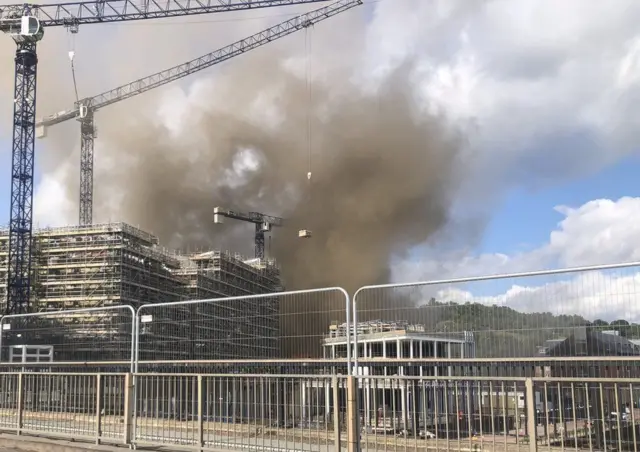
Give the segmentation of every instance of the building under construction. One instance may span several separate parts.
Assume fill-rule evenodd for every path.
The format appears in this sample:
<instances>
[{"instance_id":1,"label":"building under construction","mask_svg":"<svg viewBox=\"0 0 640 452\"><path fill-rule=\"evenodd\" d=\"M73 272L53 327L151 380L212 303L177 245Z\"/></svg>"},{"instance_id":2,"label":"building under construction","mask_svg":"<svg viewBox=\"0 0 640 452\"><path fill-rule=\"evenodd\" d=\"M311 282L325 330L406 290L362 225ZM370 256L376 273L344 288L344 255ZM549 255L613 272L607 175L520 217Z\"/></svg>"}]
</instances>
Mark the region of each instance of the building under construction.
<instances>
[{"instance_id":1,"label":"building under construction","mask_svg":"<svg viewBox=\"0 0 640 452\"><path fill-rule=\"evenodd\" d=\"M157 237L124 223L40 229L33 233L31 312L55 312L63 310L128 305L136 309L144 305L199 299L215 299L269 293L280 290L279 272L274 262L265 260L245 260L240 256L216 251L191 255L183 255L161 248ZM144 308L145 320L141 327L141 359L203 359L275 357L278 353L278 299L259 298L255 300L225 300L179 306ZM3 352L8 347L7 335L31 345L53 344L55 360L86 360L125 359L130 356L131 316L123 310L88 314L51 314L39 319L40 325L12 325L10 335L6 330L3 336ZM6 304L8 248L8 230L0 229L0 294Z\"/></svg>"}]
</instances>

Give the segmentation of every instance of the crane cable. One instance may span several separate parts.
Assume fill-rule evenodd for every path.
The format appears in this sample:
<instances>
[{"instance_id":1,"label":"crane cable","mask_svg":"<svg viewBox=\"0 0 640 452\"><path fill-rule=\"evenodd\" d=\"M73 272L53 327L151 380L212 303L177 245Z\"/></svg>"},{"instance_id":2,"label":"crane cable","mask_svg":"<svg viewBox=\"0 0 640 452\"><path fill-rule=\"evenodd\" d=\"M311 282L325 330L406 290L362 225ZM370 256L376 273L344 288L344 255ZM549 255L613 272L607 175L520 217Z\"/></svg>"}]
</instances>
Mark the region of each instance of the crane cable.
<instances>
[{"instance_id":1,"label":"crane cable","mask_svg":"<svg viewBox=\"0 0 640 452\"><path fill-rule=\"evenodd\" d=\"M68 31L70 39L69 40L69 45L70 51L69 49L68 55L70 60L71 70L76 102L80 101L79 100L78 91L76 78L74 62L75 52L75 32L70 29Z\"/></svg>"},{"instance_id":2,"label":"crane cable","mask_svg":"<svg viewBox=\"0 0 640 452\"><path fill-rule=\"evenodd\" d=\"M305 30L306 73L307 104L307 109L306 113L307 117L307 154L308 152L307 165L308 192L309 202L311 198L311 182L312 172L311 168L312 164L312 144L311 121L312 95L310 70L311 64L310 60L311 46L311 40L309 34L309 26Z\"/></svg>"}]
</instances>

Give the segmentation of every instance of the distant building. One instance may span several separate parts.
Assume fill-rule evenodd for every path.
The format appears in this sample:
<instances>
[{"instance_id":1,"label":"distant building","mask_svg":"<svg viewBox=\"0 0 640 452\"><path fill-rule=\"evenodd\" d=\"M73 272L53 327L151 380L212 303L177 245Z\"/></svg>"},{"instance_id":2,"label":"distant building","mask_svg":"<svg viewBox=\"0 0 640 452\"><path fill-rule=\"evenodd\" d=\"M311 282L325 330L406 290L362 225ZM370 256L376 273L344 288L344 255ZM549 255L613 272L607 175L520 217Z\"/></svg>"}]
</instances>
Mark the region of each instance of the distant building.
<instances>
[{"instance_id":1,"label":"distant building","mask_svg":"<svg viewBox=\"0 0 640 452\"><path fill-rule=\"evenodd\" d=\"M618 331L598 331L591 327L581 327L573 329L572 333L565 337L549 340L539 347L536 356L542 359L547 357L558 358L566 358L566 360L546 366L542 369L538 369L537 375L546 377L603 378L635 378L640 377L640 369L635 363L622 361L611 365L603 363L594 362L590 365L576 364L579 359L585 357L640 357L640 346L628 339L619 335Z\"/></svg>"},{"instance_id":2,"label":"distant building","mask_svg":"<svg viewBox=\"0 0 640 452\"><path fill-rule=\"evenodd\" d=\"M632 378L640 378L640 345L622 336L616 331L598 331L592 327L580 327L573 330L572 334L565 337L546 341L539 349L536 358L567 358L563 360L550 362L543 366L538 366L535 370L536 377L553 378L561 377L609 379ZM603 384L601 393L596 390L597 384L585 385L576 382L572 385L547 385L545 389L547 407L557 407L590 406L595 410L601 409L599 401L600 396L609 413L618 411L622 405L631 404L640 397L640 392L634 388L634 394L630 394L629 387L624 388L620 385L616 394L612 384ZM580 359L586 357L619 357L624 358L637 357L639 359L615 361L586 361ZM617 402L620 406L615 408ZM538 390L543 391L542 387ZM591 415L596 416L595 412Z\"/></svg>"},{"instance_id":3,"label":"distant building","mask_svg":"<svg viewBox=\"0 0 640 452\"><path fill-rule=\"evenodd\" d=\"M410 324L405 321L386 322L378 320L358 323L356 327L358 342L358 350L357 355L352 343L352 356L367 359L382 358L401 359L468 358L475 358L475 345L472 332L455 333L451 334L427 332L423 325ZM372 367L364 365L358 368L358 373L365 375L411 375L442 376L451 374L451 366L427 365L417 364L408 366ZM329 359L344 358L347 354L347 324L331 325L328 334L323 341L323 357Z\"/></svg>"},{"instance_id":4,"label":"distant building","mask_svg":"<svg viewBox=\"0 0 640 452\"><path fill-rule=\"evenodd\" d=\"M359 322L355 327L357 332L358 342L357 354L353 343L352 354L362 360L381 360L377 364L361 362L355 370L356 374L376 376L395 375L448 377L455 375L455 368L451 365L438 363L436 359L475 358L475 346L472 333L468 332L457 334L431 333L426 331L423 325L411 324L405 321L377 321ZM433 418L434 413L446 413L445 406L454 407L454 392L434 391L432 386L425 382L409 381L406 386L399 387L396 381L377 379L362 379L360 395L365 418L365 425L373 429L389 430L401 425L409 429L409 422L425 425L432 425L440 421ZM324 358L345 358L347 350L347 337L349 330L346 324L330 326L329 333L323 340ZM401 359L409 361L401 364L391 362L384 364L384 358L393 359ZM409 413L420 413L420 419L410 418ZM466 393L462 390L457 396L465 401ZM382 425L383 419L395 425Z\"/></svg>"}]
</instances>

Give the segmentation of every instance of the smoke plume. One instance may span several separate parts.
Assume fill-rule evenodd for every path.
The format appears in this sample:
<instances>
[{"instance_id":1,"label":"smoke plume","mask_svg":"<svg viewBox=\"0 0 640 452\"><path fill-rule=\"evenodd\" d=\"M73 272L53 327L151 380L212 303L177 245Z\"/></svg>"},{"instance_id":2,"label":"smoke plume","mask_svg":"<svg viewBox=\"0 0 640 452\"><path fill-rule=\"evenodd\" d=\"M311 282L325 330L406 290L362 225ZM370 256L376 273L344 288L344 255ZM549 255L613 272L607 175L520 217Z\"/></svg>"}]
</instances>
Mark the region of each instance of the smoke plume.
<instances>
[{"instance_id":1,"label":"smoke plume","mask_svg":"<svg viewBox=\"0 0 640 452\"><path fill-rule=\"evenodd\" d=\"M456 186L455 164L460 142L441 119L426 113L416 100L416 88L411 81L412 62L400 66L376 87L365 89L356 84L347 70L339 70L322 80L313 80L287 67L283 59L270 55L263 59L254 59L230 66L214 80L218 94L192 102L178 124L159 125L140 116L133 125L120 128L121 133L104 137L111 162L120 162L97 174L96 187L114 187L123 193L111 215L153 231L169 246L194 249L208 247L248 251L252 243L251 224L213 225L213 206L278 215L286 218L286 226L274 232L271 253L280 261L287 289L339 285L352 290L361 285L387 281L389 257L405 252L412 246L424 241L446 224L452 191ZM313 231L310 239L298 239L299 228ZM108 206L103 203L95 208L104 211Z\"/></svg>"}]
</instances>

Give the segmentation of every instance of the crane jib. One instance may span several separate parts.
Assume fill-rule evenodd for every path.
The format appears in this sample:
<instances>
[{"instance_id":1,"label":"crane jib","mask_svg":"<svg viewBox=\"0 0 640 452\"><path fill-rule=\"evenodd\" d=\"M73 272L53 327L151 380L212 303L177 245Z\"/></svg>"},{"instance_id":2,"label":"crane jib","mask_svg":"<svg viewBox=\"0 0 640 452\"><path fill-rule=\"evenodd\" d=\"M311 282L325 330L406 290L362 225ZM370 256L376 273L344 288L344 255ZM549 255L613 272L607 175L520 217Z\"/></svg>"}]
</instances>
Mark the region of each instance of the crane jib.
<instances>
[{"instance_id":1,"label":"crane jib","mask_svg":"<svg viewBox=\"0 0 640 452\"><path fill-rule=\"evenodd\" d=\"M79 103L94 111L115 103L143 93L187 76L264 45L275 40L317 23L354 7L362 4L362 0L340 0L322 8L297 16L212 52L176 66L153 74L91 97L83 99ZM37 124L46 127L78 117L78 107L74 109L46 117Z\"/></svg>"},{"instance_id":2,"label":"crane jib","mask_svg":"<svg viewBox=\"0 0 640 452\"><path fill-rule=\"evenodd\" d=\"M70 27L85 24L90 24L142 20L205 14L303 4L326 2L327 0L189 0L167 0L159 2L132 0L97 0L45 5L28 4L26 9L24 4L9 5L0 7L0 21L10 14L31 15L39 19L43 27L62 26Z\"/></svg>"}]
</instances>

